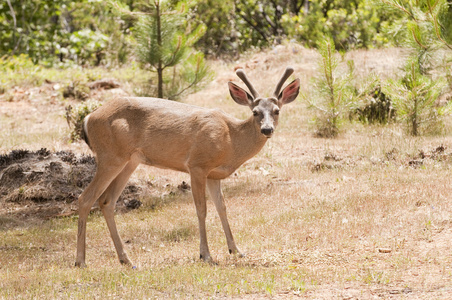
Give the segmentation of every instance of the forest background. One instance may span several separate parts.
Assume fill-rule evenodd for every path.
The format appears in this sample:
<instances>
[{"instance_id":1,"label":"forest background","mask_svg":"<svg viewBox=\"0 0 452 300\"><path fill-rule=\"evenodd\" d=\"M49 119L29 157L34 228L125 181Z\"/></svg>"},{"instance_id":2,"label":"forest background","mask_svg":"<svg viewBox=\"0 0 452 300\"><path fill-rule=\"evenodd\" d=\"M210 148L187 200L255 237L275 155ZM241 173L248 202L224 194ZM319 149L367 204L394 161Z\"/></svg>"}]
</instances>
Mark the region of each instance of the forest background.
<instances>
[{"instance_id":1,"label":"forest background","mask_svg":"<svg viewBox=\"0 0 452 300\"><path fill-rule=\"evenodd\" d=\"M351 1L322 0L318 1L298 0L233 0L217 1L211 0L183 1L169 0L164 2L175 8L182 3L188 7L188 11L184 18L185 28L193 28L201 24L205 25L205 32L194 45L199 50L210 57L223 57L236 58L246 50L274 46L285 41L296 41L308 47L316 47L325 36L331 36L338 50L344 51L354 49L399 46L404 42L405 27L408 16L401 11L388 9L382 1L361 0ZM8 0L0 2L0 57L24 54L31 58L33 62L49 66L61 66L66 64L115 66L128 62L133 56L137 41L132 33L137 29L134 15L120 15L109 1L91 0L72 1L66 0L55 1L47 0ZM126 5L131 12L150 12L149 5L155 1L126 0L118 2ZM451 21L452 9L450 6L448 13L443 16L442 24L447 27Z\"/></svg>"},{"instance_id":2,"label":"forest background","mask_svg":"<svg viewBox=\"0 0 452 300\"><path fill-rule=\"evenodd\" d=\"M422 134L422 126L429 128L432 123L441 123L441 117L448 113L451 107L434 107L441 95L450 91L452 84L450 68L452 32L452 8L450 0L405 1L389 0L336 1L278 0L175 1L148 0L104 1L93 0L73 1L26 1L5 0L0 6L0 63L3 73L13 73L20 68L24 70L33 66L61 69L79 67L104 67L109 69L127 66L152 71L134 82L134 94L138 96L154 96L176 100L196 90L211 79L213 74L205 62L205 58L233 61L246 54L282 44L301 45L308 48L319 48L323 61L318 68L324 69L314 86L320 91L310 102L311 108L317 108L316 135L328 137L338 136L341 119L357 116L361 121L387 123L397 114L399 121L403 121L412 135ZM336 70L338 63L334 57L339 52L344 60L346 52L355 49L369 49L400 46L410 51L403 75L396 81L383 83L377 78L353 83L353 62L349 61L349 70ZM86 82L96 79L86 78L72 80L68 93L87 99ZM21 80L5 74L0 82L0 92L4 93ZM78 129L84 114L77 112L67 118ZM369 107L369 99L362 99L373 93L378 107ZM99 105L91 104L82 108L87 113ZM342 83L334 85L340 78Z\"/></svg>"}]
</instances>

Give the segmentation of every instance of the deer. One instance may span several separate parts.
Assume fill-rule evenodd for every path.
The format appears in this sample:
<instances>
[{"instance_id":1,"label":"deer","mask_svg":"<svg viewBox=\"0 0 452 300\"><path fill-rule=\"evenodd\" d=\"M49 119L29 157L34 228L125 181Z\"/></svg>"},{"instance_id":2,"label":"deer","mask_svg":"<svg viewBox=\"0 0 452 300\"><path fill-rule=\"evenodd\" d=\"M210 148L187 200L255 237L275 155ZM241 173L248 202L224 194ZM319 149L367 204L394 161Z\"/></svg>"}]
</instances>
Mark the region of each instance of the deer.
<instances>
[{"instance_id":1,"label":"deer","mask_svg":"<svg viewBox=\"0 0 452 300\"><path fill-rule=\"evenodd\" d=\"M249 107L252 113L247 120L238 119L218 109L211 109L158 98L142 97L119 97L108 102L84 118L82 135L95 157L97 165L95 176L79 197L76 267L86 268L85 258L86 250L86 228L87 218L93 205L97 201L104 217L121 264L134 266L125 251L114 220L115 205L129 178L137 167L142 164L189 173L192 194L198 219L200 242L200 259L207 262L213 262L209 250L206 233L206 188L214 203L225 234L229 253L240 257L244 256L235 244L228 220L220 181L230 175L245 162L257 154L272 136L277 125L280 109L297 98L300 86L300 79L295 79L281 91L284 84L295 70L288 66L277 84L272 96L265 98L260 96L248 79L242 68L235 72L248 88L250 93L232 82L228 82L229 94L237 104Z\"/></svg>"}]
</instances>

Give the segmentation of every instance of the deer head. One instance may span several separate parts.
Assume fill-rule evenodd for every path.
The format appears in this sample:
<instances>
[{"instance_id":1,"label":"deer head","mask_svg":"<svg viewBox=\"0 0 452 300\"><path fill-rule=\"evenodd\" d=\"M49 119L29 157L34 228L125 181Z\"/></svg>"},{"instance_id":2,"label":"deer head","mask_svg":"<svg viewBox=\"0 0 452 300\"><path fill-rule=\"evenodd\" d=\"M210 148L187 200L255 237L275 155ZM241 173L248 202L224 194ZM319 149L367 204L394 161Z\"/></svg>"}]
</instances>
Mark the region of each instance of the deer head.
<instances>
[{"instance_id":1,"label":"deer head","mask_svg":"<svg viewBox=\"0 0 452 300\"><path fill-rule=\"evenodd\" d=\"M299 93L300 81L298 78L293 81L280 92L283 85L290 75L294 72L293 68L288 67L279 81L272 96L267 98L261 97L250 82L242 69L238 69L236 72L237 76L242 80L249 89L250 93L246 91L232 82L228 82L230 94L236 103L247 106L250 108L253 114L255 123L260 129L261 133L268 138L271 137L278 123L278 119L281 107L295 100Z\"/></svg>"}]
</instances>

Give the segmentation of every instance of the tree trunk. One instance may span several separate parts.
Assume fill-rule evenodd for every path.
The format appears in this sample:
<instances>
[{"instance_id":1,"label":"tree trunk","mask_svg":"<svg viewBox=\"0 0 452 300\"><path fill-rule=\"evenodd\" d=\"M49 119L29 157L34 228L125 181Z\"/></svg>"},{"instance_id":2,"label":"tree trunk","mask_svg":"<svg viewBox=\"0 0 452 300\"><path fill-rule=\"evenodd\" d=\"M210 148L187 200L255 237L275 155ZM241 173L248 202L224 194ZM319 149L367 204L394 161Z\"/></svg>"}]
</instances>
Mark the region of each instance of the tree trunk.
<instances>
[{"instance_id":1,"label":"tree trunk","mask_svg":"<svg viewBox=\"0 0 452 300\"><path fill-rule=\"evenodd\" d=\"M412 122L412 132L413 136L418 136L418 103L417 99L415 99L414 108L414 112Z\"/></svg>"},{"instance_id":2,"label":"tree trunk","mask_svg":"<svg viewBox=\"0 0 452 300\"><path fill-rule=\"evenodd\" d=\"M161 23L160 4L160 0L156 0L155 2L156 10L157 32L157 40L158 48L161 54L162 43L161 30ZM163 65L161 56L160 55L157 68L158 80L158 98L163 98Z\"/></svg>"}]
</instances>

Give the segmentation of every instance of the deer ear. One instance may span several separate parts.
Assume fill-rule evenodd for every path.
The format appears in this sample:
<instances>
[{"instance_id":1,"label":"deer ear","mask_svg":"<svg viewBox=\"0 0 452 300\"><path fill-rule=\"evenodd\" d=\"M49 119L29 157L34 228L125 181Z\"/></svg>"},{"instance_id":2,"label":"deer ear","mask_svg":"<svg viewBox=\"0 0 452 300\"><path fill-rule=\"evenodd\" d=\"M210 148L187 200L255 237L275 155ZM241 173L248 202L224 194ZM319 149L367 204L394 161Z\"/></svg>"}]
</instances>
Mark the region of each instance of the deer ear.
<instances>
[{"instance_id":1,"label":"deer ear","mask_svg":"<svg viewBox=\"0 0 452 300\"><path fill-rule=\"evenodd\" d=\"M252 105L253 101L254 100L252 96L246 92L246 91L235 84L231 82L228 82L229 91L231 96L236 103L241 105L250 106Z\"/></svg>"},{"instance_id":2,"label":"deer ear","mask_svg":"<svg viewBox=\"0 0 452 300\"><path fill-rule=\"evenodd\" d=\"M278 100L281 106L289 103L295 100L299 93L300 84L300 80L298 78L293 81L287 86L283 90L278 97Z\"/></svg>"}]
</instances>

